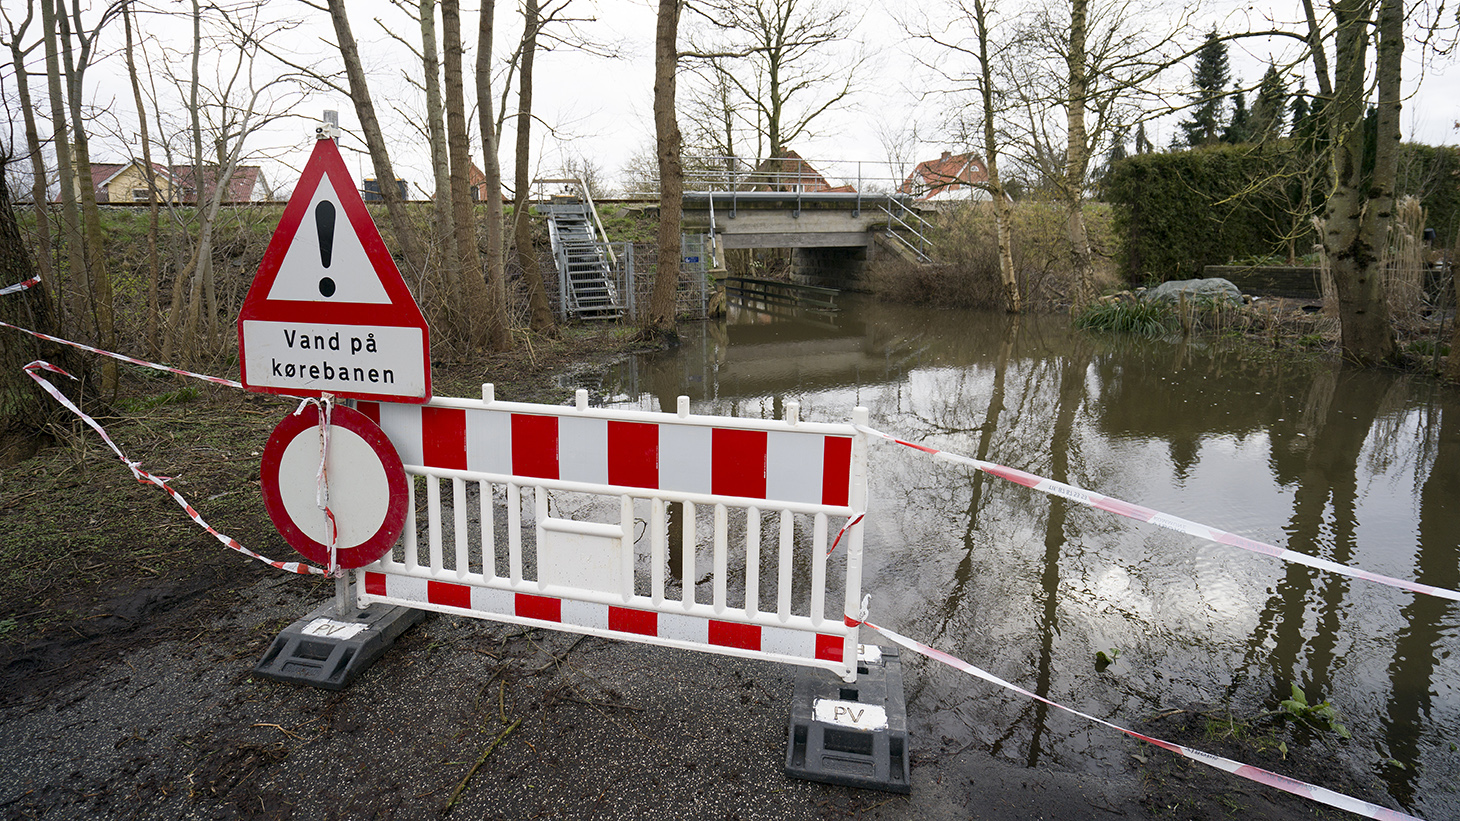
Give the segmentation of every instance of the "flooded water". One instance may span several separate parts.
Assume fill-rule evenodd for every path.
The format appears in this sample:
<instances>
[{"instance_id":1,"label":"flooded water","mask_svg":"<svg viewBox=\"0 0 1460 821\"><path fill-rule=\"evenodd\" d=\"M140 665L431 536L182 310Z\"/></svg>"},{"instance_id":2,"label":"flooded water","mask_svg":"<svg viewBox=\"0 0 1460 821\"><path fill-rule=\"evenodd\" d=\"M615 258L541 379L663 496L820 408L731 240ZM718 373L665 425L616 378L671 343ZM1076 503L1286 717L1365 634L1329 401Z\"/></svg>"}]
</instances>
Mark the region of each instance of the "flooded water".
<instances>
[{"instance_id":1,"label":"flooded water","mask_svg":"<svg viewBox=\"0 0 1460 821\"><path fill-rule=\"evenodd\" d=\"M680 393L691 397L693 413L780 418L786 400L799 401L803 420L847 421L854 406L866 406L877 430L1072 484L1289 549L1440 587L1460 588L1460 394L1419 378L1364 372L1194 343L1133 341L1072 331L1066 318L933 311L849 298L835 315L773 316L733 308L729 320L692 327L679 350L640 357L611 372L604 387L609 405L670 411ZM1353 739L1326 732L1281 734L1288 742L1372 776L1407 810L1432 818L1460 817L1460 605L1312 570L1085 508L894 445L873 443L864 590L872 594L873 620L946 650L1043 696L1129 727L1166 710L1204 704L1250 721L1302 687L1311 702L1330 700ZM916 745L943 749L974 748L1017 764L1099 773L1128 754L1116 733L928 663L909 670L907 694ZM1094 655L1115 650L1115 664L1097 671Z\"/></svg>"}]
</instances>

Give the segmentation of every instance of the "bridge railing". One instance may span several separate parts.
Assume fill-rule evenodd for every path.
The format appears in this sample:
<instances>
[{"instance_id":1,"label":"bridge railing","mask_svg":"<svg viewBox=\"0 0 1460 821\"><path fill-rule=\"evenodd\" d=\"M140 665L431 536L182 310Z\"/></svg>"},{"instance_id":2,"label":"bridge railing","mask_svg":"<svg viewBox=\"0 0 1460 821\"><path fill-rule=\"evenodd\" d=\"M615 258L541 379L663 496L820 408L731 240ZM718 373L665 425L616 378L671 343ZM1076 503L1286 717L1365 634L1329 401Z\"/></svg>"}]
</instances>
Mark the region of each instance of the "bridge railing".
<instances>
[{"instance_id":1,"label":"bridge railing","mask_svg":"<svg viewBox=\"0 0 1460 821\"><path fill-rule=\"evenodd\" d=\"M685 192L722 191L758 191L893 194L907 181L912 170L912 164L861 160L824 160L789 157L768 159L722 156L687 156L683 159Z\"/></svg>"}]
</instances>

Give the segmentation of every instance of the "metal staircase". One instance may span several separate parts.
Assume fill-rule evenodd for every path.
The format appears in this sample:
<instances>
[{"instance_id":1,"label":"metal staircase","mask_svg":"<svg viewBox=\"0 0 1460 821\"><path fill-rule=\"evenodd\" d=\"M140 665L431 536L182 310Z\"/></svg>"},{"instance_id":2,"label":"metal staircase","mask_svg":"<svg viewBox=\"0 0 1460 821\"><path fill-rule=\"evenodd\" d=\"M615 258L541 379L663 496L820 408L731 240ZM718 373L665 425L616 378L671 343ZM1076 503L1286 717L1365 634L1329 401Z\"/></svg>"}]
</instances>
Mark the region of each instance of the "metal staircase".
<instances>
[{"instance_id":1,"label":"metal staircase","mask_svg":"<svg viewBox=\"0 0 1460 821\"><path fill-rule=\"evenodd\" d=\"M552 195L547 208L549 235L567 315L586 320L611 320L621 318L624 312L613 277L614 259L612 251L602 239L591 200L584 195Z\"/></svg>"}]
</instances>

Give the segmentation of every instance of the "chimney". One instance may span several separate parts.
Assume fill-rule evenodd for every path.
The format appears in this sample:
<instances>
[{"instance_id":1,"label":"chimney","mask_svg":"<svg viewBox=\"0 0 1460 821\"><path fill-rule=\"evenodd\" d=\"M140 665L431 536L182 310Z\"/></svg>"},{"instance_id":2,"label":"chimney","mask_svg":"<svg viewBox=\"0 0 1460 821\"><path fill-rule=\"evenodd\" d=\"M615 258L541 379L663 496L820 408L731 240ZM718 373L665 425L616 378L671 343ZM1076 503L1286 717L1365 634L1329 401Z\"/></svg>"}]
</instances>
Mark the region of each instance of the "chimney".
<instances>
[{"instance_id":1,"label":"chimney","mask_svg":"<svg viewBox=\"0 0 1460 821\"><path fill-rule=\"evenodd\" d=\"M945 162L949 160L951 156L951 151L943 151L941 157L941 161Z\"/></svg>"}]
</instances>

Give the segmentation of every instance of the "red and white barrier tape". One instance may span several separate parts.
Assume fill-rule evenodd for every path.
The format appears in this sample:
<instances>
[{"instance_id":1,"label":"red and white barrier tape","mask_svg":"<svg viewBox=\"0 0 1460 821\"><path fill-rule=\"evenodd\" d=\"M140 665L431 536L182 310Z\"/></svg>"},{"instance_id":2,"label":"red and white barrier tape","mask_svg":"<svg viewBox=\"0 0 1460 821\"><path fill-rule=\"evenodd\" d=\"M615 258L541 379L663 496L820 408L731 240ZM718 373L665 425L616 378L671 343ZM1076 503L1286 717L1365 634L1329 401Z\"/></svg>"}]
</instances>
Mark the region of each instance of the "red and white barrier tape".
<instances>
[{"instance_id":1,"label":"red and white barrier tape","mask_svg":"<svg viewBox=\"0 0 1460 821\"><path fill-rule=\"evenodd\" d=\"M12 285L0 289L0 296L16 293L30 288L40 283L41 279L39 275L36 275L25 281Z\"/></svg>"},{"instance_id":2,"label":"red and white barrier tape","mask_svg":"<svg viewBox=\"0 0 1460 821\"><path fill-rule=\"evenodd\" d=\"M1460 592L1376 573L1260 542L1225 531L1016 469L967 457L900 439L864 426L857 427L865 433L927 453L935 458L966 465L994 476L1049 494L1059 496L1084 505L1214 542L1276 558L1282 561L1303 564L1314 568L1417 593L1453 600L1460 601Z\"/></svg>"},{"instance_id":3,"label":"red and white barrier tape","mask_svg":"<svg viewBox=\"0 0 1460 821\"><path fill-rule=\"evenodd\" d=\"M866 620L865 605L861 620L847 615L845 622L850 627L866 626L900 646L973 676L1063 711L1091 721L1187 758L1246 779L1368 818L1405 821L1422 821L1413 816L1253 766L1171 742L1145 735L1063 705L1006 681L945 652L908 638Z\"/></svg>"},{"instance_id":4,"label":"red and white barrier tape","mask_svg":"<svg viewBox=\"0 0 1460 821\"><path fill-rule=\"evenodd\" d=\"M866 515L865 511L859 512L849 518L837 534L826 554L828 557L834 552L840 541L849 529L860 523L865 519Z\"/></svg>"},{"instance_id":5,"label":"red and white barrier tape","mask_svg":"<svg viewBox=\"0 0 1460 821\"><path fill-rule=\"evenodd\" d=\"M187 371L169 366L151 362L42 333L0 321L0 327L11 328L44 340L73 347L133 364L161 371L203 380L216 384L229 387L242 388L242 383L233 380Z\"/></svg>"},{"instance_id":6,"label":"red and white barrier tape","mask_svg":"<svg viewBox=\"0 0 1460 821\"><path fill-rule=\"evenodd\" d=\"M281 570L303 575L322 575L325 571L302 562L282 562L270 559L244 547L236 540L216 530L206 522L181 494L169 486L170 477L158 477L140 468L138 463L127 458L98 422L82 411L37 371L44 370L74 378L71 374L56 366L41 360L36 360L25 366L26 373L39 384L42 389L95 430L132 473L138 482L153 484L167 492L184 510L191 519L229 548Z\"/></svg>"},{"instance_id":7,"label":"red and white barrier tape","mask_svg":"<svg viewBox=\"0 0 1460 821\"><path fill-rule=\"evenodd\" d=\"M300 402L293 415L299 415L307 405L314 404L318 409L318 427L321 453L319 466L316 477L316 506L324 513L330 553L326 575L332 578L339 578L343 571L339 566L337 558L338 544L337 522L330 506L328 462L330 439L332 410L334 406L334 396L325 392L320 398L306 398Z\"/></svg>"}]
</instances>

